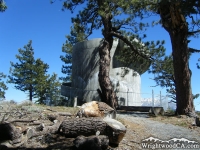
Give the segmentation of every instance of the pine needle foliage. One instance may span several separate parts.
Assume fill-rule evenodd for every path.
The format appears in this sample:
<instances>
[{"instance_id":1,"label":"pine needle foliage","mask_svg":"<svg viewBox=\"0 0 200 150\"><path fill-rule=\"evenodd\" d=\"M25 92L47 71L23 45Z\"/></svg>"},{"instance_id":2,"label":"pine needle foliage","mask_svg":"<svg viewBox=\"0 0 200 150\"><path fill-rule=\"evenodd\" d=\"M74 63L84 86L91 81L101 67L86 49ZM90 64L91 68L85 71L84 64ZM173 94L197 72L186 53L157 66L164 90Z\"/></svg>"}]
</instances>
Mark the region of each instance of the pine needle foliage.
<instances>
[{"instance_id":1,"label":"pine needle foliage","mask_svg":"<svg viewBox=\"0 0 200 150\"><path fill-rule=\"evenodd\" d=\"M0 73L0 99L6 98L5 97L5 92L8 88L5 83L6 82L2 81L2 79L6 78L6 75L1 72Z\"/></svg>"},{"instance_id":2,"label":"pine needle foliage","mask_svg":"<svg viewBox=\"0 0 200 150\"><path fill-rule=\"evenodd\" d=\"M71 81L72 69L72 55L73 47L76 43L81 42L85 40L87 40L87 38L84 33L84 28L83 28L77 23L73 23L75 24L71 27L70 34L66 36L66 41L63 45L62 48L62 52L65 54L60 56L61 61L65 62L64 63L64 65L62 65L61 72L65 75L64 77L60 77L60 81L61 79L64 83L69 82Z\"/></svg>"},{"instance_id":3,"label":"pine needle foliage","mask_svg":"<svg viewBox=\"0 0 200 150\"><path fill-rule=\"evenodd\" d=\"M47 88L48 90L49 85L47 81L49 77L48 73L47 75L47 70L49 69L49 65L45 63L40 59L37 59L35 62L34 67L35 65L35 72L37 75L37 79L36 77L34 81L35 87L34 86L35 90L35 93L34 98L38 98L37 102L41 104L43 103L46 98L46 93L48 92Z\"/></svg>"},{"instance_id":4,"label":"pine needle foliage","mask_svg":"<svg viewBox=\"0 0 200 150\"><path fill-rule=\"evenodd\" d=\"M0 12L4 12L7 8L7 6L4 0L0 0Z\"/></svg>"},{"instance_id":5,"label":"pine needle foliage","mask_svg":"<svg viewBox=\"0 0 200 150\"><path fill-rule=\"evenodd\" d=\"M114 38L119 39L123 41L130 53L127 51L125 51L126 55L131 57L129 62L126 62L128 58L124 59L122 56L121 60L123 60L129 65L130 63L134 64L138 60L144 66L148 66L154 59L152 55L155 53L155 49L158 50L159 48L164 49L161 43L163 42L158 42L157 49L154 43L150 42L143 44L136 44L135 39L136 39L141 43L142 39L146 37L146 35L141 35L149 25L140 21L141 17L141 10L135 7L131 7L135 9L131 11L135 12L133 15L127 14L130 9L128 6L129 1L123 2L125 1L120 1L100 0L96 1L92 0L64 0L63 5L63 10L67 9L74 13L76 8L81 8L79 12L77 12L75 17L72 18L72 23L75 25L73 29L75 29L77 33L84 33L86 39L96 30L101 30L104 38L102 42L102 46L99 51L100 57L100 62L99 81L102 92L104 99L111 99L115 97L111 89L112 89L108 75L109 71L104 73L104 70L109 68L110 64L104 62L110 62L110 56L109 52L112 46L113 40ZM148 48L152 48L151 50L147 49L144 45L149 46ZM104 83L104 79L108 81L108 83ZM79 28L76 27L77 24Z\"/></svg>"}]
</instances>

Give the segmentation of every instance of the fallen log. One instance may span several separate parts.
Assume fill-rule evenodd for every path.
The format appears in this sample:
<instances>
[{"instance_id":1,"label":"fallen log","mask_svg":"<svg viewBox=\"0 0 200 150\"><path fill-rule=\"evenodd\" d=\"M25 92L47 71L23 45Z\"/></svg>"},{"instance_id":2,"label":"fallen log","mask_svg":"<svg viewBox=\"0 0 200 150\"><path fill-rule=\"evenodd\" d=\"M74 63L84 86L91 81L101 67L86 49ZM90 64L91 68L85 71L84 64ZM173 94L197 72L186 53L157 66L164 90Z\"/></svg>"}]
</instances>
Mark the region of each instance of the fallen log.
<instances>
[{"instance_id":1,"label":"fallen log","mask_svg":"<svg viewBox=\"0 0 200 150\"><path fill-rule=\"evenodd\" d=\"M97 135L95 134L105 135L109 137L109 140L110 144L114 145L118 145L124 136L126 132L126 129L124 125L116 120L109 118L93 117L89 117L91 118L71 118L62 122L58 130L58 133L65 136L66 137L71 138L75 138L80 135L86 136Z\"/></svg>"},{"instance_id":2,"label":"fallen log","mask_svg":"<svg viewBox=\"0 0 200 150\"><path fill-rule=\"evenodd\" d=\"M88 136L93 135L95 135L98 130L100 133L104 133L106 129L107 124L103 120L102 118L96 117L91 117L89 118L71 118L66 120L62 122L58 130L58 134L59 133L62 135L64 135L69 138L75 138L80 135Z\"/></svg>"},{"instance_id":3,"label":"fallen log","mask_svg":"<svg viewBox=\"0 0 200 150\"><path fill-rule=\"evenodd\" d=\"M114 119L108 118L104 118L103 121L105 121L107 123L107 127L106 134L109 138L109 143L114 146L118 146L119 142L120 143L124 136L126 132L126 127L120 122Z\"/></svg>"},{"instance_id":4,"label":"fallen log","mask_svg":"<svg viewBox=\"0 0 200 150\"><path fill-rule=\"evenodd\" d=\"M101 136L91 136L87 137L83 136L78 136L73 142L75 147L79 150L105 150L107 149L109 145L109 141L108 137L104 135L99 135Z\"/></svg>"}]
</instances>

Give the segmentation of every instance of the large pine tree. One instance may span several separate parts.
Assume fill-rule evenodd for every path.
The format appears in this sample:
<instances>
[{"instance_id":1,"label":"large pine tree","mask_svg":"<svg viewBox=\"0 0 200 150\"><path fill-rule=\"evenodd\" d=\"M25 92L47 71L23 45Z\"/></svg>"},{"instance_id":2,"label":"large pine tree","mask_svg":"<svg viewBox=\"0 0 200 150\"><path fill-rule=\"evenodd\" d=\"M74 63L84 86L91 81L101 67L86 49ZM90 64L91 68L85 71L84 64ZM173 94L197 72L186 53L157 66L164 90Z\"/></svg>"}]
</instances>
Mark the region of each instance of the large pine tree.
<instances>
[{"instance_id":1,"label":"large pine tree","mask_svg":"<svg viewBox=\"0 0 200 150\"><path fill-rule=\"evenodd\" d=\"M73 1L70 0L63 3L63 8L71 10L73 12L75 8L80 6L80 4L84 4L84 8L80 11L78 13L76 17L72 18L72 23L80 25L78 26L85 29L83 30L87 37L91 35L94 31L102 29L102 34L104 38L99 48L100 61L99 78L99 82L101 89L101 99L115 109L117 107L117 103L115 94L111 85L111 81L109 76L110 60L110 51L112 47L113 41L115 37L122 40L127 46L135 57L133 58L138 60L138 56L151 62L152 58L151 56L152 52L148 53L145 47L147 46L151 47L152 43L141 44L139 47L134 40L137 36L139 31L145 27L145 24L135 22L136 15L132 15L131 17L125 15L122 17L125 11L126 7L123 1L111 1L107 0L89 1L88 0L82 1L83 0ZM149 64L148 62L144 64ZM139 41L140 43L140 38Z\"/></svg>"},{"instance_id":2,"label":"large pine tree","mask_svg":"<svg viewBox=\"0 0 200 150\"><path fill-rule=\"evenodd\" d=\"M149 17L153 15L159 15L161 20L160 21L163 27L169 34L171 40L172 46L172 52L174 73L175 83L176 96L177 106L177 114L186 114L190 116L195 116L193 100L191 85L191 72L189 68L189 52L199 52L199 50L193 48L189 48L188 43L189 42L188 38L192 36L196 37L200 32L200 22L198 18L200 14L200 4L199 0L158 0L152 0L154 1L146 0L141 1L139 0L133 0L135 1L129 0L131 1L127 1L127 4L122 4L125 9L126 7L126 13L131 16L139 15L143 19L145 17Z\"/></svg>"}]
</instances>

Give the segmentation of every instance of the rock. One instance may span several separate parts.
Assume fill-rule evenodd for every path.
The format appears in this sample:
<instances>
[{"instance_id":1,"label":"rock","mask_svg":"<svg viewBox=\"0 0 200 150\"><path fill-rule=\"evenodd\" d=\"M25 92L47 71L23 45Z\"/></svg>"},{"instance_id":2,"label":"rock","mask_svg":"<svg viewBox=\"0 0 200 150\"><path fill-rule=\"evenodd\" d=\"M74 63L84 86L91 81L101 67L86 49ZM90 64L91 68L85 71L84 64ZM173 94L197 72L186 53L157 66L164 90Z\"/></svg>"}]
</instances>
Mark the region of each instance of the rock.
<instances>
[{"instance_id":1,"label":"rock","mask_svg":"<svg viewBox=\"0 0 200 150\"><path fill-rule=\"evenodd\" d=\"M29 139L33 136L34 132L32 128L29 128L27 131L27 139Z\"/></svg>"},{"instance_id":2,"label":"rock","mask_svg":"<svg viewBox=\"0 0 200 150\"><path fill-rule=\"evenodd\" d=\"M50 114L49 115L48 113L47 118L52 122L57 119L58 115L59 114L53 113Z\"/></svg>"},{"instance_id":3,"label":"rock","mask_svg":"<svg viewBox=\"0 0 200 150\"><path fill-rule=\"evenodd\" d=\"M35 130L38 131L43 131L43 130L45 126L42 122L39 126L37 126ZM55 120L54 119L54 121L55 121Z\"/></svg>"},{"instance_id":4,"label":"rock","mask_svg":"<svg viewBox=\"0 0 200 150\"><path fill-rule=\"evenodd\" d=\"M163 107L152 107L151 109L150 107L149 113L155 115L155 116L162 115L163 116L164 115L164 111Z\"/></svg>"},{"instance_id":5,"label":"rock","mask_svg":"<svg viewBox=\"0 0 200 150\"><path fill-rule=\"evenodd\" d=\"M17 143L20 142L21 136L21 131L15 127L15 126L10 123L1 123L0 126L0 141L8 140L17 141Z\"/></svg>"},{"instance_id":6,"label":"rock","mask_svg":"<svg viewBox=\"0 0 200 150\"><path fill-rule=\"evenodd\" d=\"M200 128L200 118L198 117L196 117L195 120L196 126L199 126Z\"/></svg>"},{"instance_id":7,"label":"rock","mask_svg":"<svg viewBox=\"0 0 200 150\"><path fill-rule=\"evenodd\" d=\"M107 136L103 135L99 135L101 136L91 136L87 137L83 136L78 136L73 142L76 148L80 150L106 150L109 144L109 140Z\"/></svg>"}]
</instances>

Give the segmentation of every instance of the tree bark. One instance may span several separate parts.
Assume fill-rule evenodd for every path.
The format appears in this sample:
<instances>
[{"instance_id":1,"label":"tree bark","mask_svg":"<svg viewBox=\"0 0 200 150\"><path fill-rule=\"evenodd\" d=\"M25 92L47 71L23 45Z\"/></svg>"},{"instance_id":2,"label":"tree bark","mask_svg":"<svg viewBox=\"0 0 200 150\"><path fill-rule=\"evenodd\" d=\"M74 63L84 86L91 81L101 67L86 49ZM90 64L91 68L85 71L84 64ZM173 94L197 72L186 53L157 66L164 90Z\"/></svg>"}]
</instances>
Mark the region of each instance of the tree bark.
<instances>
[{"instance_id":1,"label":"tree bark","mask_svg":"<svg viewBox=\"0 0 200 150\"><path fill-rule=\"evenodd\" d=\"M99 73L98 78L99 76L99 82L101 89L102 99L103 97L102 101L106 103L113 108L116 109L117 105L118 106L116 98L116 95L113 89L109 75L110 69L110 62L111 60L110 53L113 43L113 38L110 34L110 33L112 30L112 24L111 22L112 16L109 10L109 6L107 4L104 8L104 1L100 0L98 0L98 3L99 7L106 9L101 11L104 11L105 13L106 14L101 16L104 27L103 32L104 39L102 43L99 48L99 53L100 59L99 64Z\"/></svg>"},{"instance_id":2,"label":"tree bark","mask_svg":"<svg viewBox=\"0 0 200 150\"><path fill-rule=\"evenodd\" d=\"M190 115L195 114L191 87L191 72L189 68L189 52L187 40L188 34L188 26L184 16L183 15L181 11L180 4L179 2L171 3L173 2L164 2L160 4L159 12L162 20L162 24L166 31L169 33L172 45L173 63L175 79L176 95L177 107L176 111L179 115L183 114Z\"/></svg>"},{"instance_id":3,"label":"tree bark","mask_svg":"<svg viewBox=\"0 0 200 150\"><path fill-rule=\"evenodd\" d=\"M97 130L98 131L102 134L105 133L106 127L106 123L101 120L103 119L96 117L92 117L88 118L73 118L63 121L60 126L58 130L58 133L62 134L60 135L64 135L68 138L74 138L80 135L88 136L92 135L96 135Z\"/></svg>"},{"instance_id":4,"label":"tree bark","mask_svg":"<svg viewBox=\"0 0 200 150\"><path fill-rule=\"evenodd\" d=\"M30 83L29 94L29 99L32 103L33 92L33 89L31 84Z\"/></svg>"}]
</instances>

